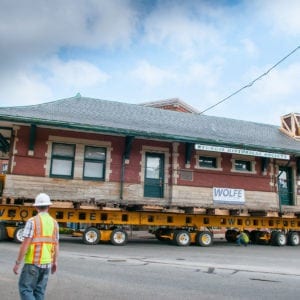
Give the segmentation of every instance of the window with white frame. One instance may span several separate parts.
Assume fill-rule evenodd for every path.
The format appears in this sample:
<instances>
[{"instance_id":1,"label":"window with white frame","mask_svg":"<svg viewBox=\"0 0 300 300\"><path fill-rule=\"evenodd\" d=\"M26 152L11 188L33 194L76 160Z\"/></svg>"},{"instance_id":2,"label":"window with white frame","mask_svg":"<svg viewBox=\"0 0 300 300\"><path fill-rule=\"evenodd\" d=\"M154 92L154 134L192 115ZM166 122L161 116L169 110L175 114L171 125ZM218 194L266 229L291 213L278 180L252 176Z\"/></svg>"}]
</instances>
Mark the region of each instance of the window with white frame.
<instances>
[{"instance_id":1,"label":"window with white frame","mask_svg":"<svg viewBox=\"0 0 300 300\"><path fill-rule=\"evenodd\" d=\"M52 144L51 166L50 173L50 177L69 178L73 178L74 163L75 157L75 145L71 144L55 143Z\"/></svg>"},{"instance_id":2,"label":"window with white frame","mask_svg":"<svg viewBox=\"0 0 300 300\"><path fill-rule=\"evenodd\" d=\"M87 146L85 147L84 162L83 175L83 179L90 180L104 180L105 178L105 174L106 152L106 148L101 147Z\"/></svg>"},{"instance_id":3,"label":"window with white frame","mask_svg":"<svg viewBox=\"0 0 300 300\"><path fill-rule=\"evenodd\" d=\"M2 166L2 172L1 170L2 174L6 174L8 170L8 163L3 163Z\"/></svg>"}]
</instances>

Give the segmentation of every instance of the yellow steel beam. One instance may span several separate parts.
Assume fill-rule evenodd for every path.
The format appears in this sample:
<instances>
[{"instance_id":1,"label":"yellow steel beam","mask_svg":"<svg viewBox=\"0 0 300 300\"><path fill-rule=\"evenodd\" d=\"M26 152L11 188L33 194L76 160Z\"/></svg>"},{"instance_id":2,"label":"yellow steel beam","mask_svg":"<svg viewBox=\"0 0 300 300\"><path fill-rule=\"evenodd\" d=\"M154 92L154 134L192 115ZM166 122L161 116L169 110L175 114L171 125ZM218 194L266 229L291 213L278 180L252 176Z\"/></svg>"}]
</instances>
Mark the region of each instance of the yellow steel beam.
<instances>
[{"instance_id":1,"label":"yellow steel beam","mask_svg":"<svg viewBox=\"0 0 300 300\"><path fill-rule=\"evenodd\" d=\"M51 208L50 213L58 222L63 223L69 222L76 223L111 225L144 225L155 226L178 227L192 227L196 228L207 227L219 227L243 229L249 228L254 229L271 229L294 230L300 230L300 219L296 218L268 217L228 216L203 215L195 214L174 213L154 212L142 212L114 211L95 209ZM0 220L21 222L19 221L25 221L35 214L35 208L30 206L6 205L0 205Z\"/></svg>"}]
</instances>

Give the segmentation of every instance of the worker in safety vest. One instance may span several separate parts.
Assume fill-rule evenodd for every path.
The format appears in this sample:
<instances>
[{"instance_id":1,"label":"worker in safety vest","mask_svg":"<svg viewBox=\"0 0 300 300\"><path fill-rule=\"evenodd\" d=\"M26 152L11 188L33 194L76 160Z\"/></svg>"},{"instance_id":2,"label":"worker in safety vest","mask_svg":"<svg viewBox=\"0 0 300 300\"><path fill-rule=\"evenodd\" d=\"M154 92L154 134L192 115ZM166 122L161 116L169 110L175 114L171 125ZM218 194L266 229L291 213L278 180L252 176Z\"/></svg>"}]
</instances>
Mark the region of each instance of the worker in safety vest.
<instances>
[{"instance_id":1,"label":"worker in safety vest","mask_svg":"<svg viewBox=\"0 0 300 300\"><path fill-rule=\"evenodd\" d=\"M241 232L237 237L237 243L239 246L243 244L245 246L247 246L249 242L249 237L245 232Z\"/></svg>"},{"instance_id":2,"label":"worker in safety vest","mask_svg":"<svg viewBox=\"0 0 300 300\"><path fill-rule=\"evenodd\" d=\"M18 274L19 268L24 258L24 265L19 280L19 288L20 298L23 300L33 299L40 300L44 299L45 292L50 271L53 275L57 268L57 260L59 248L59 230L58 223L48 213L49 206L52 204L48 195L44 193L40 193L35 199L34 205L37 210L38 214L27 221L23 233L23 237L24 239L20 247L18 257L15 263L13 270L15 274Z\"/></svg>"}]
</instances>

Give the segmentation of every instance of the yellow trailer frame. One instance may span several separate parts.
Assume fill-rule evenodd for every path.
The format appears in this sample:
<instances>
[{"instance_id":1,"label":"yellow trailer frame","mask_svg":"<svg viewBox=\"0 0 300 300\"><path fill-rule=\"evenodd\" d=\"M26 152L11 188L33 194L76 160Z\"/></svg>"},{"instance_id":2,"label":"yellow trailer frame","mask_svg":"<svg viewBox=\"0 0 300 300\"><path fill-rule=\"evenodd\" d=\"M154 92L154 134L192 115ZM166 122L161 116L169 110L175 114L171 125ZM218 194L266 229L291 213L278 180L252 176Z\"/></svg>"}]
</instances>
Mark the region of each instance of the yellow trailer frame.
<instances>
[{"instance_id":1,"label":"yellow trailer frame","mask_svg":"<svg viewBox=\"0 0 300 300\"><path fill-rule=\"evenodd\" d=\"M51 207L49 211L50 215L56 219L59 223L78 223L87 225L87 229L83 234L83 240L88 244L93 244L100 241L110 241L117 245L122 244L122 239L126 240L123 228L127 226L150 226L161 230L156 231L156 236L161 239L166 239L173 240L179 245L187 245L194 242L203 246L210 245L209 236L209 228L216 227L230 229L235 229L239 231L249 230L262 231L267 233L265 234L260 234L260 238L267 240L272 236L266 232L279 231L285 233L292 232L296 232L300 231L300 218L269 217L210 215L145 211L106 210L102 209L89 209L61 208ZM8 230L8 235L12 238L12 231L16 236L16 228L18 228L18 223L23 223L36 214L35 208L31 206L2 204L0 207L0 220L10 222L14 226L7 226ZM300 243L300 240L293 243L296 244Z\"/></svg>"}]
</instances>

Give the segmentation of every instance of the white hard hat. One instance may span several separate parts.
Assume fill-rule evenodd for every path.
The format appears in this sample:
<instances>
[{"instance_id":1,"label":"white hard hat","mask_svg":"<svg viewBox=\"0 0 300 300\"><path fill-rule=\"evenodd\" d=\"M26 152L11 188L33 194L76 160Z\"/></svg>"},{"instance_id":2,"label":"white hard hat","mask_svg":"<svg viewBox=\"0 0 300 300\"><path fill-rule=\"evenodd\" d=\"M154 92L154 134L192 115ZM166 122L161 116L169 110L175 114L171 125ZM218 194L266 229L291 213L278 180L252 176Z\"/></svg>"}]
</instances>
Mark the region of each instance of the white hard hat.
<instances>
[{"instance_id":1,"label":"white hard hat","mask_svg":"<svg viewBox=\"0 0 300 300\"><path fill-rule=\"evenodd\" d=\"M33 206L47 206L52 205L52 201L51 203L50 198L47 194L43 193L41 193L37 195L35 199L35 204L34 202Z\"/></svg>"}]
</instances>

